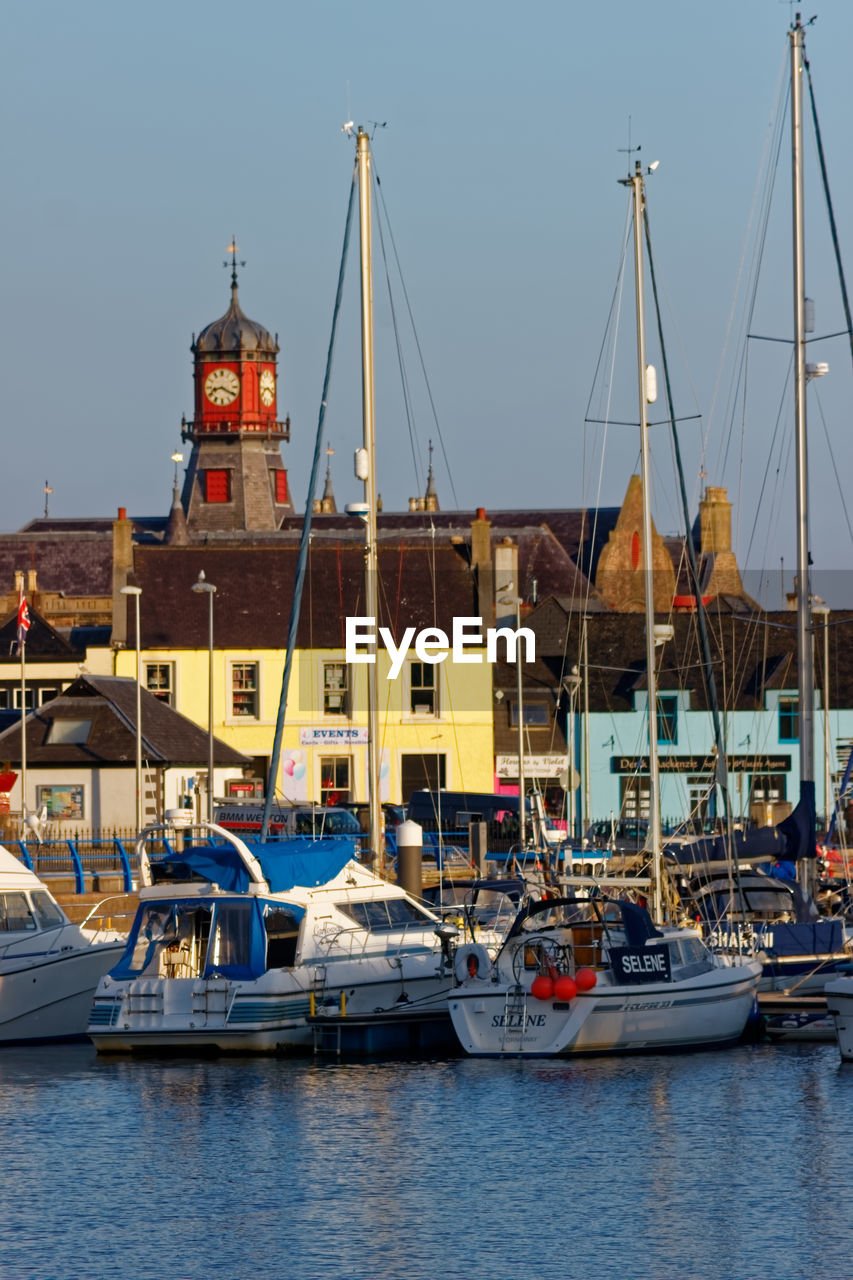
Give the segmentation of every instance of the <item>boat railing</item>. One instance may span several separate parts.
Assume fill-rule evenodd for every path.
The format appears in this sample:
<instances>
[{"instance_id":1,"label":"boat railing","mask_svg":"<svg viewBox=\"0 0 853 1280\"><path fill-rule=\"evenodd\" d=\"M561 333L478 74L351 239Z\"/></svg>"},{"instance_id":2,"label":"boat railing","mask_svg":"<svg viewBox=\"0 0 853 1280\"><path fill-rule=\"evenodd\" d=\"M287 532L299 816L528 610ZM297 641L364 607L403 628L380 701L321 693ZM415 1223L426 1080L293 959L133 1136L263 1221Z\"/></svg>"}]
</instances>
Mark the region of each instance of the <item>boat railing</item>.
<instances>
[{"instance_id":1,"label":"boat railing","mask_svg":"<svg viewBox=\"0 0 853 1280\"><path fill-rule=\"evenodd\" d=\"M367 930L358 925L347 926L331 921L326 921L315 929L314 939L317 946L329 952L336 950L347 956L360 956L377 951L377 940L381 939L392 945L386 946L385 954L393 955L412 950L413 946L433 946L433 937L424 938L430 926L411 923L396 926L385 931Z\"/></svg>"},{"instance_id":2,"label":"boat railing","mask_svg":"<svg viewBox=\"0 0 853 1280\"><path fill-rule=\"evenodd\" d=\"M79 926L67 922L33 932L0 945L0 960L29 958L65 954L71 949L78 950L80 943L78 930Z\"/></svg>"}]
</instances>

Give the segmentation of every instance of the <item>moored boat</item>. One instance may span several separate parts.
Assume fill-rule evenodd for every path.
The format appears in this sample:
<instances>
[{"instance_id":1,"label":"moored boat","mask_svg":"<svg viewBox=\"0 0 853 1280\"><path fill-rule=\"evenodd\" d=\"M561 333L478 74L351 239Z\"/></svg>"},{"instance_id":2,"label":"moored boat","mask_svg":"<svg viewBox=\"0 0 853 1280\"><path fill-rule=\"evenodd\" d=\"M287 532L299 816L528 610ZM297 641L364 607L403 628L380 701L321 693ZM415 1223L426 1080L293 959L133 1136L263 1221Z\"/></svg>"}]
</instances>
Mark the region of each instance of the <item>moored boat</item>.
<instances>
[{"instance_id":1,"label":"moored boat","mask_svg":"<svg viewBox=\"0 0 853 1280\"><path fill-rule=\"evenodd\" d=\"M185 830L183 838L203 840L151 864L140 841L141 898L124 954L97 987L87 1030L99 1052L233 1052L266 1053L310 1050L313 1036L307 1019L314 1011L348 1009L354 1015L444 1005L452 978L454 927L445 925L399 886L388 883L355 860L349 840L247 843L214 824L203 823Z\"/></svg>"},{"instance_id":2,"label":"moored boat","mask_svg":"<svg viewBox=\"0 0 853 1280\"><path fill-rule=\"evenodd\" d=\"M668 925L656 930L647 909L625 900L564 898L525 905L492 965L483 954L449 999L450 1015L462 1048L474 1056L556 1056L704 1048L737 1042L752 1014L761 965L750 958L732 964L708 951L698 932Z\"/></svg>"},{"instance_id":3,"label":"moored boat","mask_svg":"<svg viewBox=\"0 0 853 1280\"><path fill-rule=\"evenodd\" d=\"M95 930L73 924L37 875L0 845L0 1045L77 1040L85 1039L89 1010L98 981L124 951L125 939L120 933Z\"/></svg>"}]
</instances>

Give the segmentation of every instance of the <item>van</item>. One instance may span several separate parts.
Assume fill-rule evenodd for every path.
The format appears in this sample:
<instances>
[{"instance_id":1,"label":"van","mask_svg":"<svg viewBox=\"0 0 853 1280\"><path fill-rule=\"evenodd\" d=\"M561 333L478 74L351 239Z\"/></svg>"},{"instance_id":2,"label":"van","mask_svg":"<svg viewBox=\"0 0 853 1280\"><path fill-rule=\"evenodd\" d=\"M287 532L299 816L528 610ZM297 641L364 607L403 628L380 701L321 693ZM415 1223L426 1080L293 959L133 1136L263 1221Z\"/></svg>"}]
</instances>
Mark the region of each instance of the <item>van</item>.
<instances>
[{"instance_id":1,"label":"van","mask_svg":"<svg viewBox=\"0 0 853 1280\"><path fill-rule=\"evenodd\" d=\"M286 807L275 806L271 809L268 835L275 837L309 836L314 838L343 836L355 838L361 843L363 832L356 816L345 808L303 805ZM235 804L221 806L214 811L214 822L237 835L255 836L260 834L263 820L264 806L256 804Z\"/></svg>"},{"instance_id":2,"label":"van","mask_svg":"<svg viewBox=\"0 0 853 1280\"><path fill-rule=\"evenodd\" d=\"M427 844L427 833L441 833L442 837L467 848L469 827L472 822L486 822L488 846L493 851L507 851L519 845L520 833L518 796L495 793L420 790L411 793L406 816L423 827ZM539 847L557 845L565 841L565 836L544 813L540 795L526 797L527 831Z\"/></svg>"}]
</instances>

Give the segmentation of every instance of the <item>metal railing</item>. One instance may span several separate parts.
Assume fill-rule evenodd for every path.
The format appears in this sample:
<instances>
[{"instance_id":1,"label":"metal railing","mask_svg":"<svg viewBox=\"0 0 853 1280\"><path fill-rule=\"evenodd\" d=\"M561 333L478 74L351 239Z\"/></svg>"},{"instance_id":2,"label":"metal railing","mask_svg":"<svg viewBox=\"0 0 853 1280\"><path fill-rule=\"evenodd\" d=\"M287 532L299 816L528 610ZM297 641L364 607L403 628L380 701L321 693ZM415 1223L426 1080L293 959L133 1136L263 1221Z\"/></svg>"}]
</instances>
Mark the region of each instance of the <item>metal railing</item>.
<instances>
[{"instance_id":1,"label":"metal railing","mask_svg":"<svg viewBox=\"0 0 853 1280\"><path fill-rule=\"evenodd\" d=\"M81 894L87 891L87 880L106 873L121 874L123 891L130 892L133 887L132 863L135 859L125 846L125 840L118 836L99 838L90 836L86 838L72 838L41 841L16 840L8 842L8 846L32 872L38 875L73 874L75 883L75 892Z\"/></svg>"}]
</instances>

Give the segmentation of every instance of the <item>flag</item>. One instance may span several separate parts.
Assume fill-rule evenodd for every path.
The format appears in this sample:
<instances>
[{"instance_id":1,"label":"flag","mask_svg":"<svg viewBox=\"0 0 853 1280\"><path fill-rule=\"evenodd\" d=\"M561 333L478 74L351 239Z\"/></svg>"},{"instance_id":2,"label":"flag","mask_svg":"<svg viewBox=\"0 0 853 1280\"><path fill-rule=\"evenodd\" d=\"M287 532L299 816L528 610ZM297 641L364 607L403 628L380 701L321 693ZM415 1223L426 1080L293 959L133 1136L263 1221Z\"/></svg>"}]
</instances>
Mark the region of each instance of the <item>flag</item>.
<instances>
[{"instance_id":1,"label":"flag","mask_svg":"<svg viewBox=\"0 0 853 1280\"><path fill-rule=\"evenodd\" d=\"M27 633L31 625L30 620L28 606L24 595L23 586L21 584L19 599L19 603L17 613L17 639L19 652L22 651L26 641Z\"/></svg>"}]
</instances>

